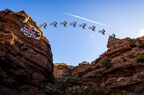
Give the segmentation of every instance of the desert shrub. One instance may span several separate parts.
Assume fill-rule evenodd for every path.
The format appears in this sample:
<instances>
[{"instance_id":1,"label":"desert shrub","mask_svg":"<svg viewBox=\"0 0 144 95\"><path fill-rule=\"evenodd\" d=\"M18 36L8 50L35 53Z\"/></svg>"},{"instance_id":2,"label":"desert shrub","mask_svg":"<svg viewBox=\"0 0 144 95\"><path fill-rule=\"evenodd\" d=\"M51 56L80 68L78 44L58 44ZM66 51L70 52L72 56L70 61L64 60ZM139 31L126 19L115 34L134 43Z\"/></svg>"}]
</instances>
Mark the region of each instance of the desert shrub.
<instances>
[{"instance_id":1,"label":"desert shrub","mask_svg":"<svg viewBox=\"0 0 144 95\"><path fill-rule=\"evenodd\" d=\"M81 77L85 74L83 72L79 72L78 75L80 77Z\"/></svg>"},{"instance_id":2,"label":"desert shrub","mask_svg":"<svg viewBox=\"0 0 144 95\"><path fill-rule=\"evenodd\" d=\"M92 67L93 66L97 64L97 63L98 62L94 61L92 62L91 63ZM103 55L103 53L104 55L106 51L104 51L101 55L97 56L99 57L95 59L97 59Z\"/></svg>"},{"instance_id":3,"label":"desert shrub","mask_svg":"<svg viewBox=\"0 0 144 95\"><path fill-rule=\"evenodd\" d=\"M107 95L127 95L127 91L121 91L123 92L115 93L111 93Z\"/></svg>"},{"instance_id":4,"label":"desert shrub","mask_svg":"<svg viewBox=\"0 0 144 95\"><path fill-rule=\"evenodd\" d=\"M136 58L137 61L140 62L144 62L144 55L137 55Z\"/></svg>"},{"instance_id":5,"label":"desert shrub","mask_svg":"<svg viewBox=\"0 0 144 95\"><path fill-rule=\"evenodd\" d=\"M134 90L135 93L139 93L141 91L141 87L139 87Z\"/></svg>"},{"instance_id":6,"label":"desert shrub","mask_svg":"<svg viewBox=\"0 0 144 95\"><path fill-rule=\"evenodd\" d=\"M104 59L101 64L107 69L113 66L113 63L112 63L110 58L104 58Z\"/></svg>"},{"instance_id":7,"label":"desert shrub","mask_svg":"<svg viewBox=\"0 0 144 95\"><path fill-rule=\"evenodd\" d=\"M102 91L100 88L97 88L91 92L91 95L104 95L103 89Z\"/></svg>"},{"instance_id":8,"label":"desert shrub","mask_svg":"<svg viewBox=\"0 0 144 95\"><path fill-rule=\"evenodd\" d=\"M144 45L142 44L137 46L140 48L144 48Z\"/></svg>"},{"instance_id":9,"label":"desert shrub","mask_svg":"<svg viewBox=\"0 0 144 95\"><path fill-rule=\"evenodd\" d=\"M124 91L119 94L121 95L127 95L127 91Z\"/></svg>"},{"instance_id":10,"label":"desert shrub","mask_svg":"<svg viewBox=\"0 0 144 95\"><path fill-rule=\"evenodd\" d=\"M126 58L122 58L123 63L124 62L128 61L128 59Z\"/></svg>"},{"instance_id":11,"label":"desert shrub","mask_svg":"<svg viewBox=\"0 0 144 95\"><path fill-rule=\"evenodd\" d=\"M38 95L45 95L44 91L43 90L39 90L38 93Z\"/></svg>"},{"instance_id":12,"label":"desert shrub","mask_svg":"<svg viewBox=\"0 0 144 95\"><path fill-rule=\"evenodd\" d=\"M94 65L98 64L98 61L93 61L92 63L91 61L91 66L96 66Z\"/></svg>"},{"instance_id":13,"label":"desert shrub","mask_svg":"<svg viewBox=\"0 0 144 95\"><path fill-rule=\"evenodd\" d=\"M144 76L142 79L142 84L144 88Z\"/></svg>"},{"instance_id":14,"label":"desert shrub","mask_svg":"<svg viewBox=\"0 0 144 95\"><path fill-rule=\"evenodd\" d=\"M95 62L91 62L91 65L94 66L98 63Z\"/></svg>"},{"instance_id":15,"label":"desert shrub","mask_svg":"<svg viewBox=\"0 0 144 95\"><path fill-rule=\"evenodd\" d=\"M136 54L136 51L132 50L133 51L129 51L131 52L129 53Z\"/></svg>"},{"instance_id":16,"label":"desert shrub","mask_svg":"<svg viewBox=\"0 0 144 95\"><path fill-rule=\"evenodd\" d=\"M107 94L110 95L120 95L120 93L109 93L111 94Z\"/></svg>"}]
</instances>

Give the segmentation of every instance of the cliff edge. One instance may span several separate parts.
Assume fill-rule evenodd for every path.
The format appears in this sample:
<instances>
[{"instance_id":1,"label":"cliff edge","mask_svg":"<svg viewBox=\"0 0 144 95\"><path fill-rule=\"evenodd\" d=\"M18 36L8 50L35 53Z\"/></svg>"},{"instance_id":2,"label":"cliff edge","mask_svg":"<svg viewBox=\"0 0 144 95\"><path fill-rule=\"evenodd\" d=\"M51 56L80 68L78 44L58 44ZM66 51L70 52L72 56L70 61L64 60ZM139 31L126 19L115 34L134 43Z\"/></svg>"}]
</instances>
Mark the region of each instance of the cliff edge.
<instances>
[{"instance_id":1,"label":"cliff edge","mask_svg":"<svg viewBox=\"0 0 144 95\"><path fill-rule=\"evenodd\" d=\"M54 78L53 75L53 62L51 48L49 42L45 36L43 34L40 28L37 24L25 11L15 12L12 11L8 9L7 9L3 11L0 11L0 93L3 95L34 95L35 92L36 94L38 90L43 88L46 83L53 83Z\"/></svg>"}]
</instances>

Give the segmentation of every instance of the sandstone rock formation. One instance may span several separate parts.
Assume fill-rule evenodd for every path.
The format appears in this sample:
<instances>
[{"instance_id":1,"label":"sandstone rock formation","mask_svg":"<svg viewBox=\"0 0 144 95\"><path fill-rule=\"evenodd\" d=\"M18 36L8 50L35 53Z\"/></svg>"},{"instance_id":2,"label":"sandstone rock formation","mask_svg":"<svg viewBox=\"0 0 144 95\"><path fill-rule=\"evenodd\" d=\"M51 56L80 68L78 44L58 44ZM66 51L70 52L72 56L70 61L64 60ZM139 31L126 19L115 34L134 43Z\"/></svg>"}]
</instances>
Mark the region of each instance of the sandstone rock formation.
<instances>
[{"instance_id":1,"label":"sandstone rock formation","mask_svg":"<svg viewBox=\"0 0 144 95\"><path fill-rule=\"evenodd\" d=\"M38 25L33 20L25 11L15 12L7 9L3 11L0 11L0 95L37 95L37 93L38 89L42 89L44 87L45 83L53 83L54 78L53 75L53 61L52 57L51 48L49 42L42 32ZM27 31L21 31L22 28L27 28Z\"/></svg>"},{"instance_id":2,"label":"sandstone rock formation","mask_svg":"<svg viewBox=\"0 0 144 95\"><path fill-rule=\"evenodd\" d=\"M73 68L72 68L71 72L72 70L72 75L76 76L81 72L83 72L87 69L91 67L90 63L89 63L85 61L84 61L77 66Z\"/></svg>"},{"instance_id":3,"label":"sandstone rock formation","mask_svg":"<svg viewBox=\"0 0 144 95\"><path fill-rule=\"evenodd\" d=\"M63 89L74 89L78 87L78 90L81 89L87 88L90 91L95 90L93 89L99 88L103 90L105 94L106 93L120 93L124 91L128 91L127 92L132 94L133 95L143 95L144 92L142 90L144 87L143 88L144 78L144 37L142 37L135 39L126 38L124 39L119 39L111 37L110 37L108 41L108 46L107 44L108 50L104 53L99 57L99 58L92 62L92 66L88 66L90 67L88 69L87 66L82 68L83 76L80 78L72 78L66 81L63 85ZM108 68L105 67L101 64L105 58L110 58L113 65L112 67ZM137 89L141 89L142 92L138 94L134 94ZM141 55L141 59L142 60L138 61L138 57L139 59ZM81 66L77 66L72 69L76 68L78 68ZM77 72L79 71L78 69L74 72L78 71ZM81 95L85 95L83 94L78 94ZM87 95L89 94L84 94Z\"/></svg>"},{"instance_id":4,"label":"sandstone rock formation","mask_svg":"<svg viewBox=\"0 0 144 95\"><path fill-rule=\"evenodd\" d=\"M72 76L71 68L68 67L68 65L61 63L57 63L55 64L54 65L54 77L57 78L63 78L67 77Z\"/></svg>"},{"instance_id":5,"label":"sandstone rock formation","mask_svg":"<svg viewBox=\"0 0 144 95\"><path fill-rule=\"evenodd\" d=\"M32 18L23 11L17 12L13 12L7 9L0 12L0 95L37 95L39 91L43 92L47 95L97 95L97 93L102 93L98 95L105 95L99 90L101 89L106 94L111 93L115 93L111 95L116 95L116 93L120 93L126 91L132 95L144 95L144 85L143 87L144 81L144 36L136 39L124 38L126 39L120 39L109 37L108 44L107 43L108 50L90 64L87 62L83 62L77 66L73 67L74 66L69 66L65 64L56 64L53 67L53 61L52 57L51 48L49 42L43 34L41 30L37 25L32 19ZM107 67L101 63L107 62L105 63L109 64L109 61L103 61L107 58L112 60L110 60L111 66ZM55 77L61 79L55 81L53 74L54 73ZM80 72L82 75L78 76ZM53 71L54 67L54 72Z\"/></svg>"}]
</instances>

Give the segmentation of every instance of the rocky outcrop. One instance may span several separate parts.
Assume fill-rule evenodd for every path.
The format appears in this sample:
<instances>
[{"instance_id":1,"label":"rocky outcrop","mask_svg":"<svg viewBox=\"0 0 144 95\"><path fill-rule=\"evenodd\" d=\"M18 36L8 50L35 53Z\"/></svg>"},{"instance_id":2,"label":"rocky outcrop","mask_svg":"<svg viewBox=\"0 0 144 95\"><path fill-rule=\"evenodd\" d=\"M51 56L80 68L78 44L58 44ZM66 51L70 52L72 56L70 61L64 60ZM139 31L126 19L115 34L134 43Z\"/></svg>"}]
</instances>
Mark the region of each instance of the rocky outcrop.
<instances>
[{"instance_id":1,"label":"rocky outcrop","mask_svg":"<svg viewBox=\"0 0 144 95\"><path fill-rule=\"evenodd\" d=\"M81 72L83 72L87 69L91 67L90 63L89 63L85 61L84 61L77 66L73 68L72 68L71 72L72 70L72 75L76 76Z\"/></svg>"},{"instance_id":2,"label":"rocky outcrop","mask_svg":"<svg viewBox=\"0 0 144 95\"><path fill-rule=\"evenodd\" d=\"M69 69L69 66L63 63L57 63L55 64L54 65L54 77L57 78L63 78L67 77L72 76L71 67Z\"/></svg>"},{"instance_id":3,"label":"rocky outcrop","mask_svg":"<svg viewBox=\"0 0 144 95\"><path fill-rule=\"evenodd\" d=\"M108 50L97 59L93 62L93 63L97 64L93 67L96 68L94 69L99 68L99 70L93 70L90 72L89 73L90 77L92 75L91 73L95 71L95 75L98 77L99 77L97 81L99 81L98 85L104 89L102 90L106 90L106 87L108 92L111 91L115 92L120 91L128 90L129 91L133 89L133 90L137 88L142 86L144 74L144 66L143 62L141 62L137 61L137 57L140 55L144 55L144 37L139 38L135 39L126 38L124 39L118 39L110 37L108 43L107 48L108 46ZM101 63L101 62L107 57L111 58L113 63L114 63L113 67L106 69L102 68Z\"/></svg>"},{"instance_id":4,"label":"rocky outcrop","mask_svg":"<svg viewBox=\"0 0 144 95\"><path fill-rule=\"evenodd\" d=\"M102 89L104 92L105 93L120 93L124 91L127 91L127 93L133 93L132 95L143 95L139 93L135 94L135 90L139 89L143 89L143 85L144 81L143 82L144 76L144 37L139 38L135 39L126 38L124 39L119 39L111 37L110 37L108 41L108 46L107 44L108 50L104 53L99 57L99 58L92 62L92 66L90 66L82 67L83 76L78 78L72 78L68 80L64 83L62 87L67 88L74 88L79 85L79 89L88 88L90 92L95 89L98 88ZM100 63L104 62L107 62L107 64L110 64L106 61L104 61L106 57L111 59L112 67L108 68L104 67L105 66ZM76 68L78 68L81 66L77 66L72 69ZM78 69L74 71L77 72L80 70ZM137 59L140 58L140 60Z\"/></svg>"},{"instance_id":5,"label":"rocky outcrop","mask_svg":"<svg viewBox=\"0 0 144 95\"><path fill-rule=\"evenodd\" d=\"M0 11L0 94L3 95L37 95L37 93L38 89L42 89L44 87L45 83L53 83L54 78L53 75L53 61L52 57L51 48L49 42L42 32L38 25L33 20L25 11L15 12L11 12L13 11L7 9L3 11Z\"/></svg>"}]
</instances>

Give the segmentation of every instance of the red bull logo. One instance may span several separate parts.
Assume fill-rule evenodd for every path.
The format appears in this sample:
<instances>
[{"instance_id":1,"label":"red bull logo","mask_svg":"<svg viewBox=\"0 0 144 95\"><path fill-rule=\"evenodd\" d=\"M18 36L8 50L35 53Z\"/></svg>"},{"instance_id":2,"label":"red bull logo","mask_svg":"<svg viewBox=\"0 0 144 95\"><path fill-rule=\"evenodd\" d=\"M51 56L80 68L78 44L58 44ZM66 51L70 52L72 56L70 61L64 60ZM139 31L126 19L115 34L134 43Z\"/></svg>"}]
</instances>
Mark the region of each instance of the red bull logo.
<instances>
[{"instance_id":1,"label":"red bull logo","mask_svg":"<svg viewBox=\"0 0 144 95\"><path fill-rule=\"evenodd\" d=\"M20 31L24 34L24 36L28 37L29 38L40 39L41 35L41 32L40 32L33 27L27 24L23 24L25 25L22 27Z\"/></svg>"}]
</instances>

